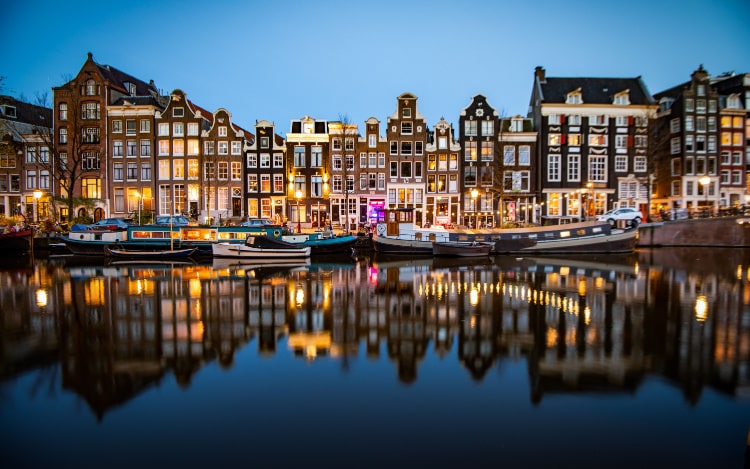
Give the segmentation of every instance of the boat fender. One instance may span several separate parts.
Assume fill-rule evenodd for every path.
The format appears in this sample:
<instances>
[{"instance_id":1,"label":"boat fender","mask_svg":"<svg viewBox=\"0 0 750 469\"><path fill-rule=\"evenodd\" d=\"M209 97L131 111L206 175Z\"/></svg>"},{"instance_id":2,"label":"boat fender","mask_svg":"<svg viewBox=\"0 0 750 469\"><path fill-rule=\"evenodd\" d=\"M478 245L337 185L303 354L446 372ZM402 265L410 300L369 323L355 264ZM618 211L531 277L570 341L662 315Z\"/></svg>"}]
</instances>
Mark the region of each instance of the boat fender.
<instances>
[{"instance_id":1,"label":"boat fender","mask_svg":"<svg viewBox=\"0 0 750 469\"><path fill-rule=\"evenodd\" d=\"M279 229L273 231L273 235L275 238L279 238L281 235L281 230L277 230Z\"/></svg>"}]
</instances>

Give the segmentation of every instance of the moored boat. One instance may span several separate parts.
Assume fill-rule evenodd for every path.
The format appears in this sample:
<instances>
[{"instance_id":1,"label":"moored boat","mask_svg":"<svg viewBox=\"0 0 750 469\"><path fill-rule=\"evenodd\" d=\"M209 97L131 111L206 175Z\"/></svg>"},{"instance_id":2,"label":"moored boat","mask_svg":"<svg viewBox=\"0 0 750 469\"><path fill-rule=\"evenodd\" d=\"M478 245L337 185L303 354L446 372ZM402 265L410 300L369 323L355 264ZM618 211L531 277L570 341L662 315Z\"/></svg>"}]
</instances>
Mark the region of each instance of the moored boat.
<instances>
[{"instance_id":1,"label":"moored boat","mask_svg":"<svg viewBox=\"0 0 750 469\"><path fill-rule=\"evenodd\" d=\"M488 257L494 247L493 243L470 241L449 241L447 242L437 242L433 243L433 255L437 256L452 257Z\"/></svg>"},{"instance_id":2,"label":"moored boat","mask_svg":"<svg viewBox=\"0 0 750 469\"><path fill-rule=\"evenodd\" d=\"M33 229L11 229L0 233L0 252L5 253L24 253L29 251L33 237Z\"/></svg>"},{"instance_id":3,"label":"moored boat","mask_svg":"<svg viewBox=\"0 0 750 469\"><path fill-rule=\"evenodd\" d=\"M344 235L338 236L330 231L320 231L322 232L305 233L290 235L285 235L281 237L283 241L297 245L304 246L310 246L312 255L350 252L351 249L355 244L357 240L356 236L350 235Z\"/></svg>"},{"instance_id":4,"label":"moored boat","mask_svg":"<svg viewBox=\"0 0 750 469\"><path fill-rule=\"evenodd\" d=\"M214 257L223 257L247 259L297 259L309 257L311 250L310 246L301 246L275 239L262 236L249 236L244 244L222 242L212 244L212 252Z\"/></svg>"},{"instance_id":5,"label":"moored boat","mask_svg":"<svg viewBox=\"0 0 750 469\"><path fill-rule=\"evenodd\" d=\"M386 212L383 223L378 223L373 241L375 251L389 254L432 255L434 243L460 242L467 243L475 242L490 243L494 245L492 252L496 254L522 254L526 253L538 255L557 254L605 254L634 252L639 229L616 229L606 222L592 221L558 225L539 226L509 229L455 229L447 230L441 227L422 228L415 225L412 220L411 209L397 209Z\"/></svg>"},{"instance_id":6,"label":"moored boat","mask_svg":"<svg viewBox=\"0 0 750 469\"><path fill-rule=\"evenodd\" d=\"M163 260L187 259L197 251L197 248L178 249L172 250L173 249L148 251L121 249L114 249L108 246L107 245L104 249L107 256L118 259L124 259Z\"/></svg>"}]
</instances>

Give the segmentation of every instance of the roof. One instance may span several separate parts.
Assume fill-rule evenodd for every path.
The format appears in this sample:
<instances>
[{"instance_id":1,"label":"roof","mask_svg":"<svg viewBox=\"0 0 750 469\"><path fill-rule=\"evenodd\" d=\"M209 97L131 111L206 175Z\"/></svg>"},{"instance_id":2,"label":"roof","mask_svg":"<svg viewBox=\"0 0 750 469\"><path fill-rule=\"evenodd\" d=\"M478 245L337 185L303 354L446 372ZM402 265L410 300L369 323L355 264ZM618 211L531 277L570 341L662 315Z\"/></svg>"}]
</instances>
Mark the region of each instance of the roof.
<instances>
[{"instance_id":1,"label":"roof","mask_svg":"<svg viewBox=\"0 0 750 469\"><path fill-rule=\"evenodd\" d=\"M614 96L629 89L630 104L637 105L654 104L653 100L640 77L630 78L597 78L577 77L571 78L547 77L545 81L540 83L543 103L565 103L568 92L580 89L582 96L583 104L612 104Z\"/></svg>"},{"instance_id":2,"label":"roof","mask_svg":"<svg viewBox=\"0 0 750 469\"><path fill-rule=\"evenodd\" d=\"M125 94L131 94L129 89L125 88L125 83L132 83L136 85L135 96L146 96L152 94L159 94L152 80L148 83L109 65L101 64L93 61L92 53L88 52L88 59L95 63L103 79L109 81L113 88L117 88Z\"/></svg>"},{"instance_id":3,"label":"roof","mask_svg":"<svg viewBox=\"0 0 750 469\"><path fill-rule=\"evenodd\" d=\"M11 117L7 117L4 113L0 114L0 118L10 120L35 126L41 126L51 128L53 123L52 114L52 109L27 103L6 95L0 95L0 105L6 105L15 107L15 118Z\"/></svg>"}]
</instances>

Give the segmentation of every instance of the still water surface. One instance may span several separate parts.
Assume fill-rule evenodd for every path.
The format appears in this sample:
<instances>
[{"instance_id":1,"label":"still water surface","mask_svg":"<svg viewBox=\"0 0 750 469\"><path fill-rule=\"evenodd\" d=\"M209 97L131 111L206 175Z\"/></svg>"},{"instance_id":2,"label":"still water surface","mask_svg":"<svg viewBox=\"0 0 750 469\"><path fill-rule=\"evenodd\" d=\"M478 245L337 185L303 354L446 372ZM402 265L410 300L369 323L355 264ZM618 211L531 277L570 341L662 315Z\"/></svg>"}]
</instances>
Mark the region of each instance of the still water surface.
<instances>
[{"instance_id":1,"label":"still water surface","mask_svg":"<svg viewBox=\"0 0 750 469\"><path fill-rule=\"evenodd\" d=\"M106 265L76 257L0 266L0 329L3 335L0 368L0 464L4 467L407 467L744 467L750 415L750 256L748 250L664 249L640 251L631 256L564 259L498 257L483 261L371 259L315 259L307 266L237 266L230 263Z\"/></svg>"}]
</instances>

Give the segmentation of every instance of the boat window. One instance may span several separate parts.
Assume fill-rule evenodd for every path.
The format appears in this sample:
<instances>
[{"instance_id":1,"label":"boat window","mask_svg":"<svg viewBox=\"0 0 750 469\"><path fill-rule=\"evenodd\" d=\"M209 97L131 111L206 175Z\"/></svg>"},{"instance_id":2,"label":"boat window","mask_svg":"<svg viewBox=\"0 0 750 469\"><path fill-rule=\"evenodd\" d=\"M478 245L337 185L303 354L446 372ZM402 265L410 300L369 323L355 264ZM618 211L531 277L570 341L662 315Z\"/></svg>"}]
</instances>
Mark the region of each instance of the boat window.
<instances>
[{"instance_id":1,"label":"boat window","mask_svg":"<svg viewBox=\"0 0 750 469\"><path fill-rule=\"evenodd\" d=\"M580 229L576 231L576 233L578 236L582 236L586 235L586 229Z\"/></svg>"},{"instance_id":2,"label":"boat window","mask_svg":"<svg viewBox=\"0 0 750 469\"><path fill-rule=\"evenodd\" d=\"M567 238L571 236L571 232L569 231L564 231L560 232L560 237L563 238Z\"/></svg>"},{"instance_id":3,"label":"boat window","mask_svg":"<svg viewBox=\"0 0 750 469\"><path fill-rule=\"evenodd\" d=\"M422 240L422 234L421 232L417 232L416 234L415 232L415 240Z\"/></svg>"},{"instance_id":4,"label":"boat window","mask_svg":"<svg viewBox=\"0 0 750 469\"><path fill-rule=\"evenodd\" d=\"M594 227L592 231L595 233L601 232L602 230L602 228L600 227Z\"/></svg>"},{"instance_id":5,"label":"boat window","mask_svg":"<svg viewBox=\"0 0 750 469\"><path fill-rule=\"evenodd\" d=\"M436 235L434 233L430 233L429 237L430 241L434 242L436 239Z\"/></svg>"}]
</instances>

